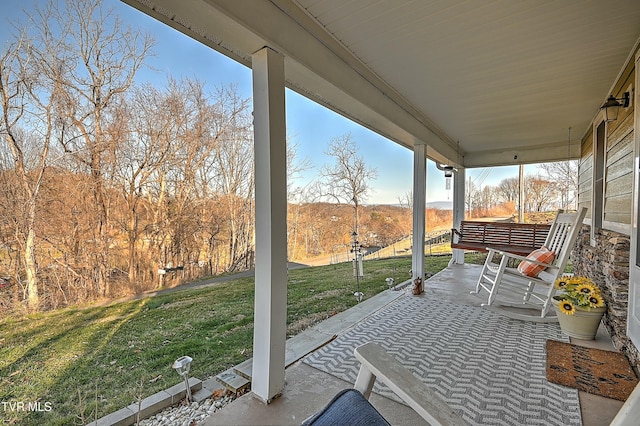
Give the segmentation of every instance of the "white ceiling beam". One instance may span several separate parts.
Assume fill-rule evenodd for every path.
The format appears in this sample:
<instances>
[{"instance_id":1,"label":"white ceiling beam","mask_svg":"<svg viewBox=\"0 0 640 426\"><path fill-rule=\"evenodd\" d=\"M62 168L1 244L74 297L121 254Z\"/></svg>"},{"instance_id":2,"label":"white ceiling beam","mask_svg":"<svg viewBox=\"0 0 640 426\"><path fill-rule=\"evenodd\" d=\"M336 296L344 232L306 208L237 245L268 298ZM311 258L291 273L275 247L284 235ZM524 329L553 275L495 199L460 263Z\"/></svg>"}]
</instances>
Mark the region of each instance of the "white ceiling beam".
<instances>
[{"instance_id":1,"label":"white ceiling beam","mask_svg":"<svg viewBox=\"0 0 640 426\"><path fill-rule=\"evenodd\" d=\"M580 155L580 141L573 141L569 147L568 141L561 141L556 143L518 148L514 149L480 151L467 153L463 160L464 166L468 168L502 166L551 162L570 159L578 159Z\"/></svg>"}]
</instances>

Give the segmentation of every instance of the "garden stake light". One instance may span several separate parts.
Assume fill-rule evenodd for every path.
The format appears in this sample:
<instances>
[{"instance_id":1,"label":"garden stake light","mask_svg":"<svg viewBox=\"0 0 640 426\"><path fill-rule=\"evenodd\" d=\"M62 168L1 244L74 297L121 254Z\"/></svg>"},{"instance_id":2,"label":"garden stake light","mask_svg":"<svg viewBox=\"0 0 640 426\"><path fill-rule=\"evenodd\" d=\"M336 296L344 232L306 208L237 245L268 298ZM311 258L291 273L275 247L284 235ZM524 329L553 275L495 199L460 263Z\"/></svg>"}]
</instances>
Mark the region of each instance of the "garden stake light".
<instances>
[{"instance_id":1,"label":"garden stake light","mask_svg":"<svg viewBox=\"0 0 640 426\"><path fill-rule=\"evenodd\" d=\"M394 278L390 277L388 278L385 279L385 280L389 289L393 286L394 282Z\"/></svg>"},{"instance_id":2,"label":"garden stake light","mask_svg":"<svg viewBox=\"0 0 640 426\"><path fill-rule=\"evenodd\" d=\"M188 380L188 374L192 360L192 358L188 356L182 356L176 360L173 364L172 368L174 368L179 375L184 379L186 390L186 397L188 402L192 402L191 392Z\"/></svg>"}]
</instances>

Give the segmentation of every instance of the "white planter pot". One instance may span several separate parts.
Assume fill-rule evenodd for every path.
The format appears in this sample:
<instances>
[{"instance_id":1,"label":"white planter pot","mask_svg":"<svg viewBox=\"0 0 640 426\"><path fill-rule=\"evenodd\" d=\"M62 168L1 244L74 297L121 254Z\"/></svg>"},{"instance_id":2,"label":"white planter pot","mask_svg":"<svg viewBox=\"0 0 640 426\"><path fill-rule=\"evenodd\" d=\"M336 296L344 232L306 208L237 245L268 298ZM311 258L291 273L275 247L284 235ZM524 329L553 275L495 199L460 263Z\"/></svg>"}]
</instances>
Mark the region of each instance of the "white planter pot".
<instances>
[{"instance_id":1,"label":"white planter pot","mask_svg":"<svg viewBox=\"0 0 640 426\"><path fill-rule=\"evenodd\" d=\"M562 332L568 336L585 340L594 340L601 320L606 311L606 307L596 308L592 308L588 311L583 308L577 307L574 315L568 315L561 312L558 307L559 301L551 299L557 314Z\"/></svg>"}]
</instances>

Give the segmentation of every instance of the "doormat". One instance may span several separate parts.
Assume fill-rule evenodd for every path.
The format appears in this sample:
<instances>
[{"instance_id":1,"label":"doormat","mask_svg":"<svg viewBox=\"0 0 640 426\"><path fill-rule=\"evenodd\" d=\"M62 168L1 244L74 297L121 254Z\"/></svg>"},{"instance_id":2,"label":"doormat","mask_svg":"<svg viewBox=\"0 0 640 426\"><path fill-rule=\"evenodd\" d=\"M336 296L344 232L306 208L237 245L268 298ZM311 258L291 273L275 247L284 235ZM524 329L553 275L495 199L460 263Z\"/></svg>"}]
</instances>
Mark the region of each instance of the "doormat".
<instances>
[{"instance_id":1,"label":"doormat","mask_svg":"<svg viewBox=\"0 0 640 426\"><path fill-rule=\"evenodd\" d=\"M615 352L583 347L552 340L547 340L546 345L547 362L546 369L547 380L553 383L575 388L581 391L623 401L625 401L633 390L638 381L625 355Z\"/></svg>"}]
</instances>

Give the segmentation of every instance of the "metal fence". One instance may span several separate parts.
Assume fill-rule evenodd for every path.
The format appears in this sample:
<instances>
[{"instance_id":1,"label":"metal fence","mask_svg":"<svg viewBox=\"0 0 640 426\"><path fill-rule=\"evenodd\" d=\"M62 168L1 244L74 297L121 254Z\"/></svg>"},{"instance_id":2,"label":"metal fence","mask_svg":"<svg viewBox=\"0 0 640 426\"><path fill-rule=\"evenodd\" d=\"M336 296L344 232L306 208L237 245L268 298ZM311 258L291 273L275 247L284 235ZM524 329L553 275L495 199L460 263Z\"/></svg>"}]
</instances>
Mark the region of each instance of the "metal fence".
<instances>
[{"instance_id":1,"label":"metal fence","mask_svg":"<svg viewBox=\"0 0 640 426\"><path fill-rule=\"evenodd\" d=\"M364 260L372 260L410 255L412 252L412 238L408 237L388 246L379 249L364 255ZM425 237L425 254L430 255L448 253L452 252L449 245L451 239L450 231L436 231L428 233ZM330 264L333 264L352 261L354 257L348 248L344 251L331 254L330 260Z\"/></svg>"}]
</instances>

